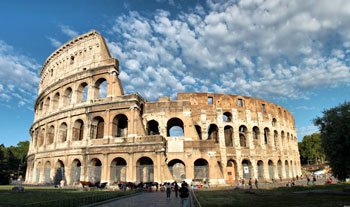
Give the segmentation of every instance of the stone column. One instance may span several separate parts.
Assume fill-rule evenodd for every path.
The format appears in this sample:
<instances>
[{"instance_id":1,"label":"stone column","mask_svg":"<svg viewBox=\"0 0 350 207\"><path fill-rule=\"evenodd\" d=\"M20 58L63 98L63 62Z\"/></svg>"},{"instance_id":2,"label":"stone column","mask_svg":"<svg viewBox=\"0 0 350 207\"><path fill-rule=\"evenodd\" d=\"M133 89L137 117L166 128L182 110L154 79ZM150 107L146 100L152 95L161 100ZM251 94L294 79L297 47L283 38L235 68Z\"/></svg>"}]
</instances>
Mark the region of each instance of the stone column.
<instances>
[{"instance_id":1,"label":"stone column","mask_svg":"<svg viewBox=\"0 0 350 207\"><path fill-rule=\"evenodd\" d=\"M101 171L102 171L101 174L101 183L104 182L109 182L110 174L110 164L108 158L108 154L103 154L102 168ZM111 184L109 183L108 183L109 185Z\"/></svg>"}]
</instances>

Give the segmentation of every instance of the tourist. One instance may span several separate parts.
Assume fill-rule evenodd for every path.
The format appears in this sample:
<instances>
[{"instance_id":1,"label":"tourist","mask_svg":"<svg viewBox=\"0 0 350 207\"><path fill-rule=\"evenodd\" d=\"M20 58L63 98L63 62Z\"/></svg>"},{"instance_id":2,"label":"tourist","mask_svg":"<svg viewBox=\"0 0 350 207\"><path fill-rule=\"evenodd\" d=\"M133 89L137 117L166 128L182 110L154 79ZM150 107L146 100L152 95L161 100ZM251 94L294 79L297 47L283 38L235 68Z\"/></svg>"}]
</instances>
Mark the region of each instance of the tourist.
<instances>
[{"instance_id":1,"label":"tourist","mask_svg":"<svg viewBox=\"0 0 350 207\"><path fill-rule=\"evenodd\" d=\"M252 179L250 178L248 182L249 186L249 190L252 190Z\"/></svg>"},{"instance_id":2,"label":"tourist","mask_svg":"<svg viewBox=\"0 0 350 207\"><path fill-rule=\"evenodd\" d=\"M317 184L316 183L316 178L317 177L313 176L313 185Z\"/></svg>"},{"instance_id":3,"label":"tourist","mask_svg":"<svg viewBox=\"0 0 350 207\"><path fill-rule=\"evenodd\" d=\"M256 189L258 189L258 181L256 177L255 182Z\"/></svg>"},{"instance_id":4,"label":"tourist","mask_svg":"<svg viewBox=\"0 0 350 207\"><path fill-rule=\"evenodd\" d=\"M166 189L166 192L167 200L170 200L171 190L171 184L170 183L166 183L165 185Z\"/></svg>"},{"instance_id":5,"label":"tourist","mask_svg":"<svg viewBox=\"0 0 350 207\"><path fill-rule=\"evenodd\" d=\"M188 206L188 202L189 190L187 185L188 184L184 182L181 184L181 188L179 190L180 195L179 195L181 199L181 205L182 207L186 207Z\"/></svg>"},{"instance_id":6,"label":"tourist","mask_svg":"<svg viewBox=\"0 0 350 207\"><path fill-rule=\"evenodd\" d=\"M241 184L242 182L243 189L245 189L245 179L243 177Z\"/></svg>"},{"instance_id":7,"label":"tourist","mask_svg":"<svg viewBox=\"0 0 350 207\"><path fill-rule=\"evenodd\" d=\"M242 188L241 182L242 181L238 180L238 188Z\"/></svg>"},{"instance_id":8,"label":"tourist","mask_svg":"<svg viewBox=\"0 0 350 207\"><path fill-rule=\"evenodd\" d=\"M178 192L179 188L178 190L178 185L176 181L175 180L174 185L175 197L178 198Z\"/></svg>"},{"instance_id":9,"label":"tourist","mask_svg":"<svg viewBox=\"0 0 350 207\"><path fill-rule=\"evenodd\" d=\"M309 176L305 176L307 177L307 185L311 184L310 183L310 179Z\"/></svg>"}]
</instances>

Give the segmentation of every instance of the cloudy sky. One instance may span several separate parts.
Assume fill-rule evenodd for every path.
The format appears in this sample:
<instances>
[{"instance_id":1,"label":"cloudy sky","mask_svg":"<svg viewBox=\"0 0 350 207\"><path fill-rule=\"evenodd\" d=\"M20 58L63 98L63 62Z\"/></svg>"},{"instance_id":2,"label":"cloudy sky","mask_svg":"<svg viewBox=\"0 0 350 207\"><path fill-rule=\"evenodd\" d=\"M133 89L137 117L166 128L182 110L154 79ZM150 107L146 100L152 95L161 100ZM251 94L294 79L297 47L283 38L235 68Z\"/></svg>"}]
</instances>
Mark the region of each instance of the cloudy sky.
<instances>
[{"instance_id":1,"label":"cloudy sky","mask_svg":"<svg viewBox=\"0 0 350 207\"><path fill-rule=\"evenodd\" d=\"M160 96L168 95L175 100L177 92L208 92L236 94L261 98L281 105L293 113L296 121L298 140L301 141L304 135L317 131L312 122L315 117L322 115L323 110L350 100L350 1L334 0L330 1L310 0L306 1L258 0L231 1L201 0L152 0L114 1L110 0L92 1L60 1L56 4L49 1L10 1L0 1L0 130L0 144L14 145L21 140L29 140L29 128L33 120L33 106L37 93L37 86L40 79L39 72L41 66L49 55L62 44L79 35L94 29L99 31L105 38L112 55L120 61L120 78L126 93L138 92L148 100L155 100Z\"/></svg>"}]
</instances>

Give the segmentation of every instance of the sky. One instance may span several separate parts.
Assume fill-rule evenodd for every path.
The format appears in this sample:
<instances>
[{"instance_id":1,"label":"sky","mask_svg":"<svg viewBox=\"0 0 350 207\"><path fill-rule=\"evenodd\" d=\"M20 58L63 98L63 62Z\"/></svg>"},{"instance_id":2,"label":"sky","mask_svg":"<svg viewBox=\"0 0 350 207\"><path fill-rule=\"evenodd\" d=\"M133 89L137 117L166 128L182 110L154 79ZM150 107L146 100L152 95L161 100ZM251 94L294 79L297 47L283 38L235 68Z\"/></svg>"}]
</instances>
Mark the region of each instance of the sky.
<instances>
[{"instance_id":1,"label":"sky","mask_svg":"<svg viewBox=\"0 0 350 207\"><path fill-rule=\"evenodd\" d=\"M29 130L34 118L34 104L37 94L37 87L40 79L39 72L47 57L61 45L79 35L95 29L105 38L111 53L120 63L120 78L126 93L137 92L151 102L163 96L169 96L175 101L177 92L208 92L234 94L260 98L281 105L290 111L295 118L298 140L318 130L311 121L318 116L322 116L323 111L350 100L350 0L324 0L293 0L289 1L271 0L218 1L214 0L136 0L64 1L18 0L16 1L0 1L0 132L0 143L6 146L15 145L20 141L29 140Z\"/></svg>"}]
</instances>

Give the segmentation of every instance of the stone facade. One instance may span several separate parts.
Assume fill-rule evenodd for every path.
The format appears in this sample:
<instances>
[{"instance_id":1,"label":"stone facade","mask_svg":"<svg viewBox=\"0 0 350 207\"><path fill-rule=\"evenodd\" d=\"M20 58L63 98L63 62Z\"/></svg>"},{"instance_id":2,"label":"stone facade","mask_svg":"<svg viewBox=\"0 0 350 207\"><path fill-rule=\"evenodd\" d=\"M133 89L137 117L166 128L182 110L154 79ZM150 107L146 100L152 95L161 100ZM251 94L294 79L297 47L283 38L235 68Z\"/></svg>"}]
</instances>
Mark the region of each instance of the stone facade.
<instances>
[{"instance_id":1,"label":"stone facade","mask_svg":"<svg viewBox=\"0 0 350 207\"><path fill-rule=\"evenodd\" d=\"M111 57L103 37L96 31L91 31L66 43L51 54L44 64L40 72L41 78L38 97L35 104L35 115L34 122L30 129L31 138L27 161L26 183L38 184L43 183L56 183L63 179L67 185L75 185L80 181L98 181L107 182L111 185L118 181L145 182L150 181L163 182L173 180L188 180L197 179L208 180L213 184L233 183L240 178L257 178L261 180L288 178L301 174L300 161L293 115L281 106L260 99L236 95L205 93L178 93L177 100L171 102L168 96L159 98L158 102L149 102L137 94L124 94L119 75L119 61Z\"/></svg>"}]
</instances>

